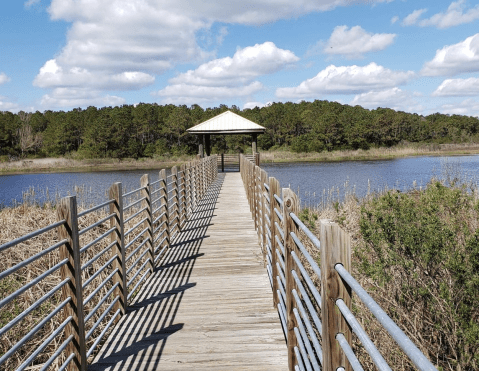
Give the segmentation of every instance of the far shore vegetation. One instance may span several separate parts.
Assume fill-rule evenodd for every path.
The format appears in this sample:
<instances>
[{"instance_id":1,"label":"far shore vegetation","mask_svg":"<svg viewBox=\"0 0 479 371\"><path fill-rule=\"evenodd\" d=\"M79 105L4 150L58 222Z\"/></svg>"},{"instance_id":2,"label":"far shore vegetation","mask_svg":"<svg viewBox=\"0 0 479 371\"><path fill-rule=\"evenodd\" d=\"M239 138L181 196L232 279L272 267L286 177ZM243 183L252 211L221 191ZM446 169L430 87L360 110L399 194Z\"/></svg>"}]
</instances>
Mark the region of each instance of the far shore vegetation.
<instances>
[{"instance_id":1,"label":"far shore vegetation","mask_svg":"<svg viewBox=\"0 0 479 371\"><path fill-rule=\"evenodd\" d=\"M265 127L265 133L258 136L258 147L265 162L368 160L420 155L479 154L479 118L436 113L426 116L381 108L370 110L357 106L351 106L333 102L315 100L314 102L286 103L273 103L262 108L246 109L242 110L235 106L222 106L204 109L198 105L186 106L144 104L85 109L77 108L70 111L20 112L16 114L0 111L0 172L44 171L61 170L87 170L92 167L98 170L166 167L192 160L198 151L198 137L187 133L187 129L229 110ZM251 152L251 137L244 135L212 135L211 139L212 153L226 153ZM47 162L39 159L64 159L49 166Z\"/></svg>"},{"instance_id":2,"label":"far shore vegetation","mask_svg":"<svg viewBox=\"0 0 479 371\"><path fill-rule=\"evenodd\" d=\"M439 156L472 155L479 154L479 143L425 144L402 143L391 147L385 147L351 150L338 150L318 152L302 152L298 153L285 146L275 150L260 151L261 163L321 162L353 161L368 160L383 160L414 156ZM113 158L77 159L70 155L66 157L52 158L27 158L0 162L0 174L8 174L62 172L114 171L167 168L194 160L197 155L158 156L156 155L152 158L127 158L121 159ZM247 148L244 153L250 153L251 149Z\"/></svg>"},{"instance_id":3,"label":"far shore vegetation","mask_svg":"<svg viewBox=\"0 0 479 371\"><path fill-rule=\"evenodd\" d=\"M169 168L176 165L180 165L186 162L194 160L195 156L187 155L181 155L179 156L174 156L150 158L141 158L137 159L129 158L122 159L110 158L74 159L70 157L48 158L26 158L18 160L0 162L0 174L44 173L59 172L81 172L104 171L109 171L146 170L162 168Z\"/></svg>"}]
</instances>

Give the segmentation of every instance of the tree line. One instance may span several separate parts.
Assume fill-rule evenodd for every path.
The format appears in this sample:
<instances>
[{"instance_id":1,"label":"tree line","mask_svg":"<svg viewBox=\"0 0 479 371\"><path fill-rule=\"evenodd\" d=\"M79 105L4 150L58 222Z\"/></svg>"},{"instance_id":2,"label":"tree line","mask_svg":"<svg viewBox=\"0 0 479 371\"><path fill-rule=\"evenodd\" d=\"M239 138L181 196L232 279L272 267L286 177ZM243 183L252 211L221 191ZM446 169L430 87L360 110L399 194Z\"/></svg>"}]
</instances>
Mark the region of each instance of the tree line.
<instances>
[{"instance_id":1,"label":"tree line","mask_svg":"<svg viewBox=\"0 0 479 371\"><path fill-rule=\"evenodd\" d=\"M221 113L228 109L266 128L266 132L258 137L258 148L265 150L287 147L296 152L315 152L388 146L406 142L419 143L448 143L479 142L479 118L436 113L426 116L383 108L373 110L326 101L316 100L314 102L286 103L274 103L265 107L241 110L235 106L229 107L225 105L204 109L198 105L184 106L149 104L128 105L98 108L91 106L86 109L77 108L70 111L51 111L28 113L21 111L16 114L9 112L0 112L0 159L4 160L13 157L55 157L68 155L80 158L135 158L167 155L194 154L198 147L198 137L186 133L187 129ZM212 136L212 153L247 151L252 143L249 136L234 135L230 136Z\"/></svg>"}]
</instances>

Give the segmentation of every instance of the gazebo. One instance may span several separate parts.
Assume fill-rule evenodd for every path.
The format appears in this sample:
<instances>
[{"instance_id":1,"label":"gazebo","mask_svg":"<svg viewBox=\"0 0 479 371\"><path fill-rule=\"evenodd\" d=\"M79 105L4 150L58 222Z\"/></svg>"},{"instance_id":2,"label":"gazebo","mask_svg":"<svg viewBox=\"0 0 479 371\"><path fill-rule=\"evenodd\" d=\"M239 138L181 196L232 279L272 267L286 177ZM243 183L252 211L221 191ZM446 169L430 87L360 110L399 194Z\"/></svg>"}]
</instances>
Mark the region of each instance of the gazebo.
<instances>
[{"instance_id":1,"label":"gazebo","mask_svg":"<svg viewBox=\"0 0 479 371\"><path fill-rule=\"evenodd\" d=\"M265 128L230 111L226 111L210 119L187 130L190 134L195 134L199 136L199 153L200 157L204 157L204 150L207 156L211 156L211 148L210 135L219 135L248 134L252 135L252 148L253 154L257 153L257 135L265 132Z\"/></svg>"}]
</instances>

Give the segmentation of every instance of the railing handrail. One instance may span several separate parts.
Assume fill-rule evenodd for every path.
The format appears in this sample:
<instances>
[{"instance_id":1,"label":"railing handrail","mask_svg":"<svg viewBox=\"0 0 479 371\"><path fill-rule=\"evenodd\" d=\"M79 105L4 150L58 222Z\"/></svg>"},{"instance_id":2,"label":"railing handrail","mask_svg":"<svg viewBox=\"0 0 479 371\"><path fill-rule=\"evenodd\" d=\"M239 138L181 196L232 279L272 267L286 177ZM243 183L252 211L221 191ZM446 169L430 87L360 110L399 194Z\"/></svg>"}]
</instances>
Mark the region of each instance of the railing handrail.
<instances>
[{"instance_id":1,"label":"railing handrail","mask_svg":"<svg viewBox=\"0 0 479 371\"><path fill-rule=\"evenodd\" d=\"M292 190L284 188L281 195L278 181L252 162L247 156L241 155L240 162L241 175L258 235L273 292L274 303L278 310L288 346L288 360L289 370L318 370L320 364L323 371L363 369L352 349L351 329L355 332L379 370L391 369L355 318L351 311L351 293L353 290L379 321L419 370L438 371L435 367L407 336L367 293L349 272L351 254L349 244L349 237L337 224L327 220L322 220L320 238L316 237L299 218L295 210L299 210L299 200ZM295 229L302 232L321 255L321 268L303 245ZM307 263L321 284L321 295L303 264ZM323 347L318 346L321 337ZM337 287L332 293L330 287Z\"/></svg>"},{"instance_id":2,"label":"railing handrail","mask_svg":"<svg viewBox=\"0 0 479 371\"><path fill-rule=\"evenodd\" d=\"M64 320L20 366L19 370L28 367L35 359L60 333L64 332L64 340L44 365L43 369L47 368L64 352L66 360L59 369L86 370L86 360L94 351L111 326L125 313L128 301L149 276L165 252L171 247L172 231L179 232L217 176L217 156L211 156L182 165L180 169L173 167L172 174L167 177L165 168L160 171L158 180L151 182L148 175L142 176L139 188L123 194L121 183L114 183L109 190L109 199L78 214L75 196L63 198L57 208L59 221L13 240L0 246L1 252L47 232L57 229L61 240L1 273L0 280L7 277L46 255L58 251L61 260L49 269L1 300L0 308L4 306L61 268L61 282L0 329L1 337L20 323L32 312L56 294L62 292L62 302L54 311L42 319L35 327L0 358L0 366L4 363L58 313L64 312ZM78 219L106 207L110 208L106 215L80 230ZM82 265L80 254L88 254L92 248L109 237L110 241L106 247L97 252ZM110 220L110 227L81 246L80 237L85 238L87 231L96 231ZM94 272L89 272L89 277L82 285L82 272L90 271L92 264L101 258L106 261ZM110 313L111 316L99 335L95 335ZM90 301L95 302L88 314L84 308ZM109 282L111 286L103 296L101 291ZM93 291L85 298L85 289L87 285ZM152 212L152 205L158 201L161 205ZM126 207L122 205L129 197L134 197ZM122 215L128 210L130 214L125 220ZM131 240L126 245L125 238L131 234ZM95 322L91 325L86 324L96 316ZM162 208L166 210L160 215L155 214ZM133 249L126 256L126 250L134 245ZM101 307L107 303L107 307L99 314ZM98 279L102 280L100 284L92 285ZM88 349L87 341L94 341ZM169 192L174 196L168 200ZM176 216L169 220L172 213ZM141 226L142 232L137 233Z\"/></svg>"}]
</instances>

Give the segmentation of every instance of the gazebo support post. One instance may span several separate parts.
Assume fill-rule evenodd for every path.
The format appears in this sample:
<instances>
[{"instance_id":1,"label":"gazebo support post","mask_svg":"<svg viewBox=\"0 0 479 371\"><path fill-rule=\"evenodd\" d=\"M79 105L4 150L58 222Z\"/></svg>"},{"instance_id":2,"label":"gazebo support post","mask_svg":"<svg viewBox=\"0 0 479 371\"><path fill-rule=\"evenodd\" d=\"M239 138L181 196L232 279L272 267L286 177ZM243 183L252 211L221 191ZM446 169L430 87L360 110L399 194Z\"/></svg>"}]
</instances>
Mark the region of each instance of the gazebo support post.
<instances>
[{"instance_id":1,"label":"gazebo support post","mask_svg":"<svg viewBox=\"0 0 479 371\"><path fill-rule=\"evenodd\" d=\"M206 134L205 137L205 145L206 155L209 156L211 155L211 147L210 134Z\"/></svg>"},{"instance_id":2,"label":"gazebo support post","mask_svg":"<svg viewBox=\"0 0 479 371\"><path fill-rule=\"evenodd\" d=\"M253 156L256 152L257 154L257 133L253 133L252 136L252 150Z\"/></svg>"}]
</instances>

